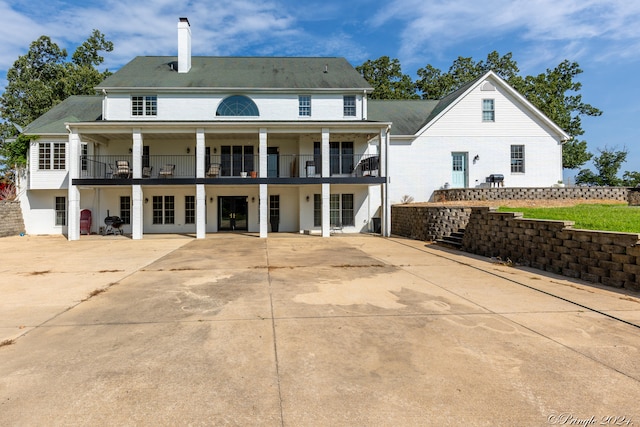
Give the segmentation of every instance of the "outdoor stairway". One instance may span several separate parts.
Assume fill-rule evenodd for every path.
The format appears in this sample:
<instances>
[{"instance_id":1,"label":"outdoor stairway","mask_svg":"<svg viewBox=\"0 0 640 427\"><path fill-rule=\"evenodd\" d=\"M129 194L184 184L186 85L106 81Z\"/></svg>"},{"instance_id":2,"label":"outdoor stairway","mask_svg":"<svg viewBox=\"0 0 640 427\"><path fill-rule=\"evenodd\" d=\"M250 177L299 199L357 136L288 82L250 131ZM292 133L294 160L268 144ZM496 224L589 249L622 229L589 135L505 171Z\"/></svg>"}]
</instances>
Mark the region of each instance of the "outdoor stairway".
<instances>
[{"instance_id":1,"label":"outdoor stairway","mask_svg":"<svg viewBox=\"0 0 640 427\"><path fill-rule=\"evenodd\" d=\"M436 242L440 244L444 244L455 247L455 248L460 249L462 245L465 229L461 228L456 232L453 232L448 236L436 240Z\"/></svg>"}]
</instances>

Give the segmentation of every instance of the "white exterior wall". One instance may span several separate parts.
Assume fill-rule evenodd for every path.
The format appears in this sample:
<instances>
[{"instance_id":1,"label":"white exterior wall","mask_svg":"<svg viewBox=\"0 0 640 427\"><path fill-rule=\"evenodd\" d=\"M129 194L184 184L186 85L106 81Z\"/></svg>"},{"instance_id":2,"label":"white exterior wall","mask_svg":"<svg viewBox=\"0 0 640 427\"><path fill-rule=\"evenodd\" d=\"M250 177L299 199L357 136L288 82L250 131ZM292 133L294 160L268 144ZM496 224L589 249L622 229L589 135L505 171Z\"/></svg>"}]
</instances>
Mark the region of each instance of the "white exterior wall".
<instances>
[{"instance_id":1,"label":"white exterior wall","mask_svg":"<svg viewBox=\"0 0 640 427\"><path fill-rule=\"evenodd\" d=\"M367 187L359 185L330 185L330 194L354 194L354 226L344 226L342 232L345 233L352 233L369 232L371 225L371 218L380 216L379 213L381 209L380 186L371 186ZM314 194L321 194L322 189L320 185L310 185L299 188L300 212L300 223L299 232L310 230L321 232L321 227L314 226ZM306 201L306 196L309 196L309 202Z\"/></svg>"},{"instance_id":2,"label":"white exterior wall","mask_svg":"<svg viewBox=\"0 0 640 427\"><path fill-rule=\"evenodd\" d=\"M301 94L269 95L253 95L249 96L255 103L260 113L259 120L291 120L360 120L362 116L363 100L362 95L356 95L356 116L344 117L343 112L343 94L311 94L301 90ZM150 120L167 121L202 121L225 120L225 117L217 117L216 113L219 103L229 95L177 94L157 94L157 117L131 116L131 98L129 94L109 94L107 99L105 116L112 120L137 120L146 121ZM311 95L311 116L299 117L298 112L298 95ZM227 120L239 121L243 117L231 117ZM257 117L246 117L247 120L255 120Z\"/></svg>"},{"instance_id":3,"label":"white exterior wall","mask_svg":"<svg viewBox=\"0 0 640 427\"><path fill-rule=\"evenodd\" d=\"M504 174L504 185L510 187L549 187L562 179L562 146L557 135L536 116L498 86L495 91L482 91L479 86L462 99L443 116L426 128L422 134L410 141L393 138L393 127L389 156L390 172L389 194L391 203L399 203L404 195L412 196L415 201L429 201L434 190L441 189L448 183L452 183L452 152L467 152L468 187L484 186L487 177L491 174ZM511 145L525 145L525 173L511 173ZM482 122L482 99L495 99L495 122ZM476 154L480 159L474 162Z\"/></svg>"},{"instance_id":4,"label":"white exterior wall","mask_svg":"<svg viewBox=\"0 0 640 427\"><path fill-rule=\"evenodd\" d=\"M67 226L55 226L55 197L64 197L68 200L68 195L67 190L30 190L22 193L19 198L25 226L25 230L27 234L36 235L42 234L46 235L67 234Z\"/></svg>"},{"instance_id":5,"label":"white exterior wall","mask_svg":"<svg viewBox=\"0 0 640 427\"><path fill-rule=\"evenodd\" d=\"M68 188L69 151L68 138L60 139L49 139L42 139L31 141L28 154L29 160L28 188L33 190L48 189L64 189ZM66 168L63 170L56 170L52 169L42 170L39 169L39 143L63 143L66 145L65 156L65 162Z\"/></svg>"}]
</instances>

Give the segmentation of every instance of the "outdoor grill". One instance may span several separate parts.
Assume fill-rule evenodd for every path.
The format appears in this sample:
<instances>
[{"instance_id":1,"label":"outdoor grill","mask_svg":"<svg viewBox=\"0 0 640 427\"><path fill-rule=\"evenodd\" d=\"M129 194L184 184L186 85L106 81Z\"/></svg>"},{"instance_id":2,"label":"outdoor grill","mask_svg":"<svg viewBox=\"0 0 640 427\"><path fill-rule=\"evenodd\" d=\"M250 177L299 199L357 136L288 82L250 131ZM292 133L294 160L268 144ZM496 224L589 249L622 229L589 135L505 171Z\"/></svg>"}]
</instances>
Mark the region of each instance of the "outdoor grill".
<instances>
[{"instance_id":1,"label":"outdoor grill","mask_svg":"<svg viewBox=\"0 0 640 427\"><path fill-rule=\"evenodd\" d=\"M105 216L104 222L106 227L103 235L114 234L123 234L122 226L124 223L120 217L116 216L110 216L108 210L106 218Z\"/></svg>"},{"instance_id":2,"label":"outdoor grill","mask_svg":"<svg viewBox=\"0 0 640 427\"><path fill-rule=\"evenodd\" d=\"M486 178L486 182L490 183L492 187L495 186L504 186L504 175L502 174L491 174L490 176Z\"/></svg>"}]
</instances>

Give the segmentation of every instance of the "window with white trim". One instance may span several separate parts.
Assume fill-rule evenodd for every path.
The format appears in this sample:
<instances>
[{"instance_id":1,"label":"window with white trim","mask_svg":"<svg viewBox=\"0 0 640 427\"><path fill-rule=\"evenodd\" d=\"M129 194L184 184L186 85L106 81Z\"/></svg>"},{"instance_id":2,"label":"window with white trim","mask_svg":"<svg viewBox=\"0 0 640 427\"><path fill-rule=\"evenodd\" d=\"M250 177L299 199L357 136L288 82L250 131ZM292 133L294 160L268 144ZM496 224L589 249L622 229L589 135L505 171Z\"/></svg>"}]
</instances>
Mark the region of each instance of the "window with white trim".
<instances>
[{"instance_id":1,"label":"window with white trim","mask_svg":"<svg viewBox=\"0 0 640 427\"><path fill-rule=\"evenodd\" d=\"M525 173L525 145L511 145L510 155L511 161L511 173Z\"/></svg>"},{"instance_id":2,"label":"window with white trim","mask_svg":"<svg viewBox=\"0 0 640 427\"><path fill-rule=\"evenodd\" d=\"M120 196L120 218L124 224L131 224L131 196Z\"/></svg>"},{"instance_id":3,"label":"window with white trim","mask_svg":"<svg viewBox=\"0 0 640 427\"><path fill-rule=\"evenodd\" d=\"M66 143L44 143L42 142L38 144L39 148L39 153L38 168L41 170L65 170L66 166Z\"/></svg>"},{"instance_id":4,"label":"window with white trim","mask_svg":"<svg viewBox=\"0 0 640 427\"><path fill-rule=\"evenodd\" d=\"M330 194L330 227L341 226L355 226L354 205L354 194ZM321 226L322 220L322 200L320 194L314 194L314 227L318 227Z\"/></svg>"},{"instance_id":5,"label":"window with white trim","mask_svg":"<svg viewBox=\"0 0 640 427\"><path fill-rule=\"evenodd\" d=\"M297 98L299 98L299 116L311 116L311 96L307 95L301 95Z\"/></svg>"},{"instance_id":6,"label":"window with white trim","mask_svg":"<svg viewBox=\"0 0 640 427\"><path fill-rule=\"evenodd\" d=\"M185 198L185 224L195 224L196 212L196 207L195 196L191 195L187 195Z\"/></svg>"},{"instance_id":7,"label":"window with white trim","mask_svg":"<svg viewBox=\"0 0 640 427\"><path fill-rule=\"evenodd\" d=\"M152 219L153 224L174 224L175 220L175 201L174 196L153 196L153 221Z\"/></svg>"},{"instance_id":8,"label":"window with white trim","mask_svg":"<svg viewBox=\"0 0 640 427\"><path fill-rule=\"evenodd\" d=\"M494 99L482 99L482 122L495 122L495 103Z\"/></svg>"},{"instance_id":9,"label":"window with white trim","mask_svg":"<svg viewBox=\"0 0 640 427\"><path fill-rule=\"evenodd\" d=\"M157 116L157 95L150 95L146 96L131 96L131 105L132 109L131 112L132 116Z\"/></svg>"},{"instance_id":10,"label":"window with white trim","mask_svg":"<svg viewBox=\"0 0 640 427\"><path fill-rule=\"evenodd\" d=\"M345 116L352 117L356 116L356 97L354 96L344 96L343 99L343 115Z\"/></svg>"},{"instance_id":11,"label":"window with white trim","mask_svg":"<svg viewBox=\"0 0 640 427\"><path fill-rule=\"evenodd\" d=\"M66 226L66 197L55 197L55 226Z\"/></svg>"}]
</instances>

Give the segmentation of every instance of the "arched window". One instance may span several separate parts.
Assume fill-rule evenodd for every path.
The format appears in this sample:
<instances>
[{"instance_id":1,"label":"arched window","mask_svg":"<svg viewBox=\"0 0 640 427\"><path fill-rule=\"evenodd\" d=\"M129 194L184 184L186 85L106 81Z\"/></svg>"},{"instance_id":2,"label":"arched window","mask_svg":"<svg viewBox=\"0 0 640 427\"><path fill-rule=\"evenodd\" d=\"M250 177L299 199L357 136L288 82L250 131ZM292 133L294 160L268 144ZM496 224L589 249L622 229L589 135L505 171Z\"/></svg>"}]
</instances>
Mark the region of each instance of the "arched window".
<instances>
[{"instance_id":1,"label":"arched window","mask_svg":"<svg viewBox=\"0 0 640 427\"><path fill-rule=\"evenodd\" d=\"M249 97L238 95L234 95L224 99L219 105L216 112L216 116L259 116L259 112L255 103Z\"/></svg>"}]
</instances>

